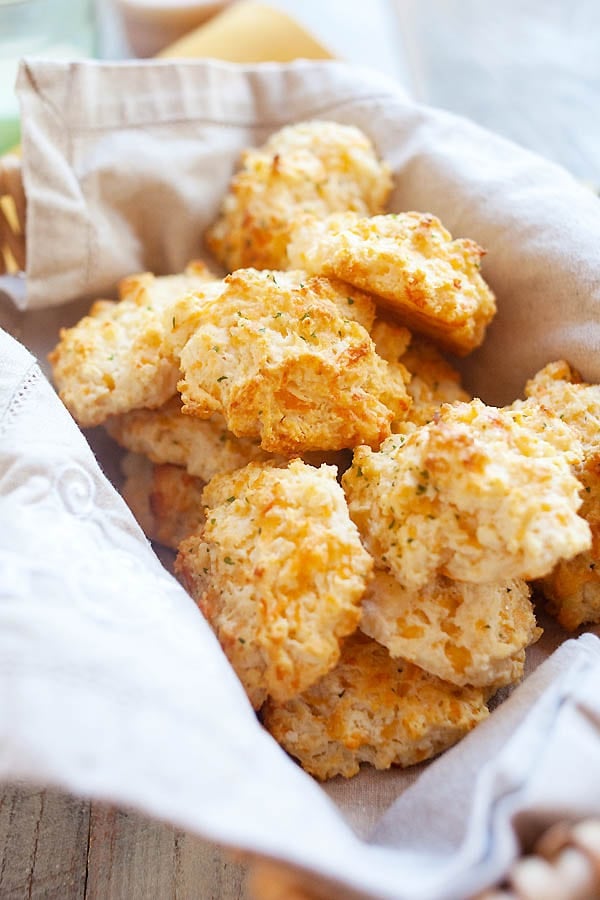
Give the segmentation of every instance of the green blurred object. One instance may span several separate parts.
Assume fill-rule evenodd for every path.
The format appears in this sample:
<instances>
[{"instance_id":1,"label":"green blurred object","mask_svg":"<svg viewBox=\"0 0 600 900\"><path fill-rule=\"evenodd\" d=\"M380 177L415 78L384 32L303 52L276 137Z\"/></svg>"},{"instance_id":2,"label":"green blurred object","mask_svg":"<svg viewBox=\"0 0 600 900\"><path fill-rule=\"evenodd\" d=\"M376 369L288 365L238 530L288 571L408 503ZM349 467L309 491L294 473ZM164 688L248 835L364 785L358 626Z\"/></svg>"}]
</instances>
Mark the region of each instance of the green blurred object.
<instances>
[{"instance_id":1,"label":"green blurred object","mask_svg":"<svg viewBox=\"0 0 600 900\"><path fill-rule=\"evenodd\" d=\"M20 125L17 114L11 115L10 113L5 115L3 110L0 114L0 155L17 146L20 142Z\"/></svg>"},{"instance_id":2,"label":"green blurred object","mask_svg":"<svg viewBox=\"0 0 600 900\"><path fill-rule=\"evenodd\" d=\"M90 57L96 54L96 21L94 0L0 0L0 154L14 146L19 140L19 113L14 87L19 60L25 56L36 56L58 59Z\"/></svg>"}]
</instances>

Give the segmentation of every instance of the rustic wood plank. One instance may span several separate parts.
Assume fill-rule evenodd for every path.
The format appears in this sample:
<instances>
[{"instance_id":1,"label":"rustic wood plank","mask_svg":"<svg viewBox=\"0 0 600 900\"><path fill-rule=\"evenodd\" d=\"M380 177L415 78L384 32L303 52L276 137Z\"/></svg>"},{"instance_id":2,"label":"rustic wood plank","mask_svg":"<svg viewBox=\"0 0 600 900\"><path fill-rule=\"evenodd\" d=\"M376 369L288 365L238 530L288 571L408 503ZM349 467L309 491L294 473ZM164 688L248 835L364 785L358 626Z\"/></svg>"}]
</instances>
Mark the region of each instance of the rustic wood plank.
<instances>
[{"instance_id":1,"label":"rustic wood plank","mask_svg":"<svg viewBox=\"0 0 600 900\"><path fill-rule=\"evenodd\" d=\"M134 813L94 803L91 816L86 900L184 900L240 900L244 895L243 888L245 869L234 863L221 851L213 845L164 824L154 822Z\"/></svg>"},{"instance_id":2,"label":"rustic wood plank","mask_svg":"<svg viewBox=\"0 0 600 900\"><path fill-rule=\"evenodd\" d=\"M133 900L139 898L172 898L174 891L174 871L175 837L174 830L164 825L146 820L134 814L125 812L115 808L94 804L92 809L88 858L88 875L86 900Z\"/></svg>"},{"instance_id":3,"label":"rustic wood plank","mask_svg":"<svg viewBox=\"0 0 600 900\"><path fill-rule=\"evenodd\" d=\"M90 804L57 792L18 786L5 786L0 795L0 897L4 900L54 900L83 900L85 893Z\"/></svg>"},{"instance_id":4,"label":"rustic wood plank","mask_svg":"<svg viewBox=\"0 0 600 900\"><path fill-rule=\"evenodd\" d=\"M0 897L4 900L148 900L241 900L244 896L245 867L234 863L231 856L214 845L164 824L154 822L136 814L99 804L90 804L61 793L20 786L7 786L0 794Z\"/></svg>"},{"instance_id":5,"label":"rustic wood plank","mask_svg":"<svg viewBox=\"0 0 600 900\"><path fill-rule=\"evenodd\" d=\"M246 897L245 886L247 867L236 863L232 855L218 847L189 834L177 831L176 840L176 883L174 900L190 900L201 897L205 900L242 900Z\"/></svg>"}]
</instances>

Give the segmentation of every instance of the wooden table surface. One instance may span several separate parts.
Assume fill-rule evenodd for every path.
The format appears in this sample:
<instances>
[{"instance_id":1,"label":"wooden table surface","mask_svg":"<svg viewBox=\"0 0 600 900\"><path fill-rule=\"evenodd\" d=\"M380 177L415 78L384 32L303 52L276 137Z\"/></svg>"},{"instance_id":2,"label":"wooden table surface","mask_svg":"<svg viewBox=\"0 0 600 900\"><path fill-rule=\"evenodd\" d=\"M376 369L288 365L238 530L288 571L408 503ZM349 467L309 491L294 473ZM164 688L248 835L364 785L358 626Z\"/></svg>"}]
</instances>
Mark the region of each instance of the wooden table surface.
<instances>
[{"instance_id":1,"label":"wooden table surface","mask_svg":"<svg viewBox=\"0 0 600 900\"><path fill-rule=\"evenodd\" d=\"M0 897L4 900L43 900L157 900L239 900L244 897L245 869L217 847L172 827L114 807L79 800L59 792L23 786L6 786L0 797Z\"/></svg>"}]
</instances>

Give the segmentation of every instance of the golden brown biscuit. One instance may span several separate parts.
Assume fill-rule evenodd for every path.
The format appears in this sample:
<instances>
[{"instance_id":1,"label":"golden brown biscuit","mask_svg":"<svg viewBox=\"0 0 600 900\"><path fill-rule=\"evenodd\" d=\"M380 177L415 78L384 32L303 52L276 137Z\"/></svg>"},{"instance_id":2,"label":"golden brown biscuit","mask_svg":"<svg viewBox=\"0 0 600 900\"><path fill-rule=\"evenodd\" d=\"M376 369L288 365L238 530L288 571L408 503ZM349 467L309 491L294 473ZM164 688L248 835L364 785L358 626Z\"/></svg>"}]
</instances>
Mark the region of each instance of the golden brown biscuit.
<instances>
[{"instance_id":1,"label":"golden brown biscuit","mask_svg":"<svg viewBox=\"0 0 600 900\"><path fill-rule=\"evenodd\" d=\"M181 541L202 526L204 522L204 509L201 496L206 483L200 479L192 477L179 467L171 465L154 465L142 455L127 453L122 462L123 473L126 477L122 490L123 496L148 539L176 550Z\"/></svg>"},{"instance_id":2,"label":"golden brown biscuit","mask_svg":"<svg viewBox=\"0 0 600 900\"><path fill-rule=\"evenodd\" d=\"M288 250L290 265L314 274L334 276L371 293L409 328L432 338L442 346L460 355L465 355L482 343L486 328L496 312L495 297L480 274L480 261L484 251L473 241L464 239L454 240L438 219L429 214L407 212L401 214L363 218L351 213L340 213L321 220L307 217L296 225Z\"/></svg>"},{"instance_id":3,"label":"golden brown biscuit","mask_svg":"<svg viewBox=\"0 0 600 900\"><path fill-rule=\"evenodd\" d=\"M177 467L183 467L188 473L207 482L216 475L235 470L254 460L259 461L273 460L283 463L287 458L280 456L276 457L263 451L256 440L238 438L226 429L224 418L217 414L206 420L184 415L181 410L181 401L178 395L157 410L141 409L108 418L104 424L109 434L122 446L135 454L143 454L155 464L170 464ZM314 451L302 455L303 461L318 468L321 464L335 465L341 473L351 465L352 451Z\"/></svg>"},{"instance_id":4,"label":"golden brown biscuit","mask_svg":"<svg viewBox=\"0 0 600 900\"><path fill-rule=\"evenodd\" d=\"M207 245L216 257L229 271L247 267L274 269L288 269L287 249L291 225L298 216L308 213L321 217L333 212L352 210L364 215L382 212L391 188L390 166L378 160L372 143L359 129L330 122L312 121L289 126L271 136L262 148L245 151L242 157L241 169L233 178L219 217L206 235Z\"/></svg>"},{"instance_id":5,"label":"golden brown biscuit","mask_svg":"<svg viewBox=\"0 0 600 900\"><path fill-rule=\"evenodd\" d=\"M350 520L342 490L335 480L335 468L326 466L316 469L294 459L287 467L253 463L236 472L214 478L205 489L206 526L181 544L175 568L210 623L255 708L259 708L268 695L283 701L302 691L337 664L341 639L356 629L360 615L360 603L373 563L362 546L356 528Z\"/></svg>"},{"instance_id":6,"label":"golden brown biscuit","mask_svg":"<svg viewBox=\"0 0 600 900\"><path fill-rule=\"evenodd\" d=\"M387 361L390 366L397 366L406 382L410 381L410 376L406 373L406 369L401 362L414 339L410 331L405 327L378 315L370 331L372 338L375 343L378 354Z\"/></svg>"},{"instance_id":7,"label":"golden brown biscuit","mask_svg":"<svg viewBox=\"0 0 600 900\"><path fill-rule=\"evenodd\" d=\"M396 371L406 384L412 402L405 419L392 423L392 431L408 434L418 426L430 422L443 403L468 402L472 397L462 388L459 374L428 339L412 335L408 329L379 317L370 331L378 354L387 361L391 371Z\"/></svg>"},{"instance_id":8,"label":"golden brown biscuit","mask_svg":"<svg viewBox=\"0 0 600 900\"><path fill-rule=\"evenodd\" d=\"M440 406L446 403L467 402L472 398L461 384L460 374L448 362L430 341L422 337L414 336L407 350L401 358L400 362L407 369L411 376L407 389L412 400L412 404L407 416L407 422L417 426L425 424L433 419Z\"/></svg>"},{"instance_id":9,"label":"golden brown biscuit","mask_svg":"<svg viewBox=\"0 0 600 900\"><path fill-rule=\"evenodd\" d=\"M410 404L403 382L390 378L387 363L376 354L374 345L365 328L351 318L359 302L345 290L342 296L337 287L326 279L311 278L299 284L279 273L246 269L226 277L220 297L204 306L194 334L181 351L182 379L179 384L185 412L205 418L216 412L223 414L229 429L239 437L257 438L265 450L290 456L314 450L337 450L363 443L376 447L389 433L392 419L400 419Z\"/></svg>"},{"instance_id":10,"label":"golden brown biscuit","mask_svg":"<svg viewBox=\"0 0 600 900\"><path fill-rule=\"evenodd\" d=\"M571 559L559 561L551 573L541 580L540 586L548 602L548 610L565 629L572 631L584 624L600 624L600 453L596 454L589 452L584 465L578 469L578 476L583 488L581 495L584 500L579 514L585 518L591 528L592 540L591 548Z\"/></svg>"},{"instance_id":11,"label":"golden brown biscuit","mask_svg":"<svg viewBox=\"0 0 600 900\"><path fill-rule=\"evenodd\" d=\"M337 667L301 695L283 703L268 701L261 714L264 725L289 754L297 758L304 769L321 781L339 775L350 777L358 773L361 763L368 763L379 769L386 769L393 765L408 766L428 759L453 745L488 715L484 692L478 688L451 685L402 660L392 660L384 647L358 633L346 640Z\"/></svg>"},{"instance_id":12,"label":"golden brown biscuit","mask_svg":"<svg viewBox=\"0 0 600 900\"><path fill-rule=\"evenodd\" d=\"M388 364L388 376L392 397L404 389L410 398L411 393L410 386L411 374L400 360L404 353L411 339L411 333L405 328L379 318L375 322L370 332L377 354ZM395 416L390 425L392 433L396 433L404 428L406 422L410 419L412 404L400 410L400 416Z\"/></svg>"},{"instance_id":13,"label":"golden brown biscuit","mask_svg":"<svg viewBox=\"0 0 600 900\"><path fill-rule=\"evenodd\" d=\"M227 430L224 419L218 413L205 420L182 414L180 397L176 396L158 410L139 409L107 419L105 425L110 435L122 446L135 453L146 455L153 463L162 464L167 463L185 468L189 474L200 478L207 482L215 475L241 468L252 460L266 460L270 455L261 449L257 441L244 438L238 438Z\"/></svg>"},{"instance_id":14,"label":"golden brown biscuit","mask_svg":"<svg viewBox=\"0 0 600 900\"><path fill-rule=\"evenodd\" d=\"M576 431L559 415L554 410L540 402L537 398L529 398L525 400L516 400L509 406L502 408L502 412L510 417L514 422L531 430L561 453L572 467L576 475L585 455L585 451Z\"/></svg>"},{"instance_id":15,"label":"golden brown biscuit","mask_svg":"<svg viewBox=\"0 0 600 900\"><path fill-rule=\"evenodd\" d=\"M581 375L564 361L557 361L547 365L528 382L525 390L526 396L535 399L550 409L572 428L583 447L585 453L600 453L600 386L583 382Z\"/></svg>"},{"instance_id":16,"label":"golden brown biscuit","mask_svg":"<svg viewBox=\"0 0 600 900\"><path fill-rule=\"evenodd\" d=\"M539 637L527 584L519 578L490 584L474 584L452 581L441 575L418 590L404 589L390 572L377 571L362 603L361 630L385 646L393 657L408 660L431 674L457 685L492 686L496 689L519 680L523 673L524 649Z\"/></svg>"},{"instance_id":17,"label":"golden brown biscuit","mask_svg":"<svg viewBox=\"0 0 600 900\"><path fill-rule=\"evenodd\" d=\"M584 383L579 373L564 361L560 360L547 365L527 383L526 394L530 398L526 403L538 402L546 413L549 408L572 430L571 461L582 488L581 494L583 503L579 513L590 525L592 536L591 548L569 560L561 560L550 574L541 580L540 586L548 601L548 610L565 629L573 630L584 624L600 623L600 385Z\"/></svg>"},{"instance_id":18,"label":"golden brown biscuit","mask_svg":"<svg viewBox=\"0 0 600 900\"><path fill-rule=\"evenodd\" d=\"M202 263L192 263L182 275L159 277L146 273L126 278L120 285L121 302L96 301L88 315L72 328L61 330L59 343L49 356L54 380L62 400L81 426L100 425L107 416L142 407L159 407L175 392L179 375L177 355L164 342L171 329L171 317L165 312L173 301L183 294L201 288L213 277Z\"/></svg>"},{"instance_id":19,"label":"golden brown biscuit","mask_svg":"<svg viewBox=\"0 0 600 900\"><path fill-rule=\"evenodd\" d=\"M590 526L576 513L581 504L578 484L563 453L541 438L536 430L519 423L511 414L476 401L443 407L434 420L407 437L393 434L376 453L365 447L355 449L353 465L342 478L351 514L379 568L389 568L404 587L417 590L439 575L479 584L515 578L531 579L548 574L559 559L572 557L590 546Z\"/></svg>"}]
</instances>

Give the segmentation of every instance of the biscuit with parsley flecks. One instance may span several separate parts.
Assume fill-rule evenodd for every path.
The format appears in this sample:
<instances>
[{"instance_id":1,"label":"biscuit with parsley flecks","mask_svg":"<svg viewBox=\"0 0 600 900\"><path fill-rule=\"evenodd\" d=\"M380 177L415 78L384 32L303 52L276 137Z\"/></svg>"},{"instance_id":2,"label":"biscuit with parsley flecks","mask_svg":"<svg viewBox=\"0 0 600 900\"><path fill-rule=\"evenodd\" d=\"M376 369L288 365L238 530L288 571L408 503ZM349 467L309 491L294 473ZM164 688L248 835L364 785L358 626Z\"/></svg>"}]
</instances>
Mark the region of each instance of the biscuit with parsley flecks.
<instances>
[{"instance_id":1,"label":"biscuit with parsley flecks","mask_svg":"<svg viewBox=\"0 0 600 900\"><path fill-rule=\"evenodd\" d=\"M96 301L87 315L71 328L61 328L59 343L49 356L54 380L61 398L78 423L85 427L101 424L108 416L141 407L157 408L175 394L179 373L178 346L171 341L172 317L168 308L183 295L206 287L214 277L202 263L191 263L183 274L160 277L147 273L128 277L120 283L120 302Z\"/></svg>"},{"instance_id":2,"label":"biscuit with parsley flecks","mask_svg":"<svg viewBox=\"0 0 600 900\"><path fill-rule=\"evenodd\" d=\"M385 646L393 657L408 660L426 671L453 684L497 688L518 681L522 676L526 647L535 641L539 635L527 584L520 579L505 580L489 584L476 584L454 581L440 575L418 590L404 588L389 571L377 570L364 598L362 606L361 630Z\"/></svg>"},{"instance_id":3,"label":"biscuit with parsley flecks","mask_svg":"<svg viewBox=\"0 0 600 900\"><path fill-rule=\"evenodd\" d=\"M155 464L170 464L182 467L191 475L202 478L206 483L215 475L242 467L252 460L265 460L270 456L259 447L258 441L245 438L238 438L227 430L224 419L217 413L207 420L182 414L180 397L176 396L158 410L139 409L110 418L105 423L108 432L119 444L132 452L145 455Z\"/></svg>"},{"instance_id":4,"label":"biscuit with parsley flecks","mask_svg":"<svg viewBox=\"0 0 600 900\"><path fill-rule=\"evenodd\" d=\"M288 126L273 134L261 148L246 150L242 156L240 169L233 177L217 220L207 232L206 243L215 256L230 272L238 268L289 269L287 247L294 221L307 213L321 217L333 212L352 210L364 216L382 212L391 189L390 166L379 160L369 138L356 127L325 121L311 121Z\"/></svg>"},{"instance_id":5,"label":"biscuit with parsley flecks","mask_svg":"<svg viewBox=\"0 0 600 900\"><path fill-rule=\"evenodd\" d=\"M265 451L290 456L311 451L341 450L363 443L377 447L390 433L391 422L405 414L411 403L402 380L390 375L388 364L377 355L371 336L357 319L357 311L372 301L360 293L323 278L306 278L303 282L289 274L245 269L225 278L220 296L204 306L196 330L181 352L182 378L178 386L182 396L184 412L206 418L216 412L224 416L229 430L239 437L257 438Z\"/></svg>"},{"instance_id":6,"label":"biscuit with parsley flecks","mask_svg":"<svg viewBox=\"0 0 600 900\"><path fill-rule=\"evenodd\" d=\"M393 660L383 646L358 633L347 639L337 666L302 694L285 702L268 701L261 714L263 724L288 753L297 759L305 770L322 781L340 775L347 778L356 775L364 762L382 770L397 766L405 767L427 760L455 744L488 715L485 690L473 687L460 687L447 683L403 660Z\"/></svg>"},{"instance_id":7,"label":"biscuit with parsley flecks","mask_svg":"<svg viewBox=\"0 0 600 900\"><path fill-rule=\"evenodd\" d=\"M600 385L586 383L578 372L562 359L546 366L526 384L527 403L535 401L557 414L564 423L570 427L583 449L582 460L574 462L575 471L582 486L581 495L583 502L579 513L589 524L592 534L592 545L589 549L568 560L561 560L549 574L542 579L539 586L548 600L548 610L565 629L573 630L584 624L596 624L600 622Z\"/></svg>"},{"instance_id":8,"label":"biscuit with parsley flecks","mask_svg":"<svg viewBox=\"0 0 600 900\"><path fill-rule=\"evenodd\" d=\"M317 469L295 459L286 466L252 463L241 470L214 478L205 489L206 521L204 528L181 543L175 568L211 625L255 708L259 708L269 695L281 701L297 695L337 664L342 638L356 630L360 616L360 602L372 570L372 560L362 546L357 529L349 517L344 495L336 480L336 468L324 465Z\"/></svg>"},{"instance_id":9,"label":"biscuit with parsley flecks","mask_svg":"<svg viewBox=\"0 0 600 900\"><path fill-rule=\"evenodd\" d=\"M340 213L321 219L307 217L297 224L288 249L290 265L314 274L336 277L372 294L403 326L432 338L444 348L463 356L482 344L486 329L496 312L495 297L480 274L480 261L484 252L473 240L454 239L436 217L416 211L364 218L352 213Z\"/></svg>"},{"instance_id":10,"label":"biscuit with parsley flecks","mask_svg":"<svg viewBox=\"0 0 600 900\"><path fill-rule=\"evenodd\" d=\"M590 527L577 513L581 503L578 483L563 452L541 437L538 431L518 421L517 417L476 400L442 407L435 419L406 437L396 434L386 440L378 452L362 446L355 450L352 467L343 476L350 512L379 568L390 569L404 587L417 590L439 575L467 582L486 583L514 578L532 579L547 575L558 560L572 557L590 547Z\"/></svg>"},{"instance_id":11,"label":"biscuit with parsley flecks","mask_svg":"<svg viewBox=\"0 0 600 900\"><path fill-rule=\"evenodd\" d=\"M470 396L462 387L459 374L428 339L412 334L408 329L380 316L370 331L378 354L387 361L391 371L403 379L412 402L406 416L392 424L393 432L410 433L418 426L432 420L442 404L471 400Z\"/></svg>"}]
</instances>

